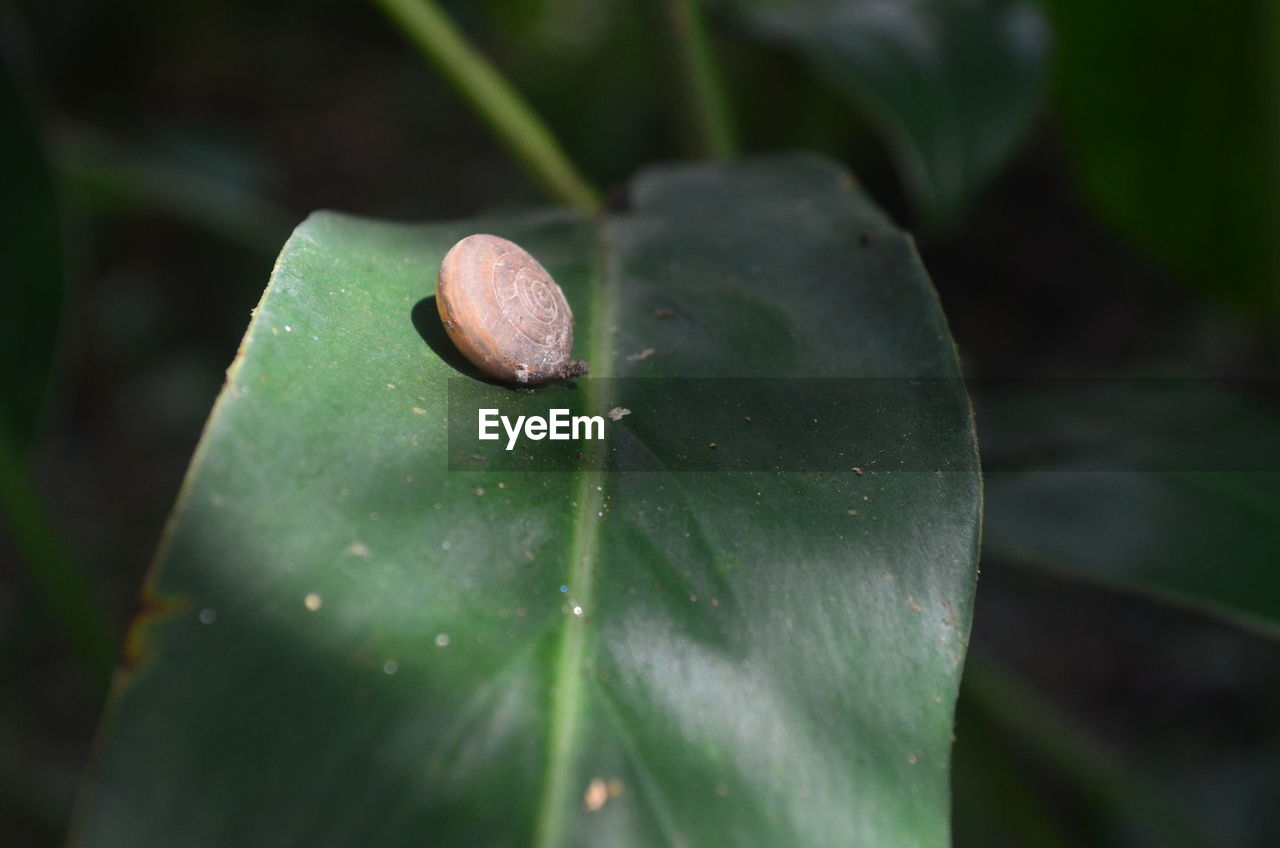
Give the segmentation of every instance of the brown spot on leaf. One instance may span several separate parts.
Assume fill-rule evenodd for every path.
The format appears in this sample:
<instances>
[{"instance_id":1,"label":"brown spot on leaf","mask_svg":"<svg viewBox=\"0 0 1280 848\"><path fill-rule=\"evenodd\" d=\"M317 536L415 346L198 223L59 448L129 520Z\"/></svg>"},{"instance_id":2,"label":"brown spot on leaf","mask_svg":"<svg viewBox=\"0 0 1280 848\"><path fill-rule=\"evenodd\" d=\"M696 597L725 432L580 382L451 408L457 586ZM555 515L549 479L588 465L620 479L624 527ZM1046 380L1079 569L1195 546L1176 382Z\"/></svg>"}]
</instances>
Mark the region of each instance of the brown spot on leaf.
<instances>
[{"instance_id":1,"label":"brown spot on leaf","mask_svg":"<svg viewBox=\"0 0 1280 848\"><path fill-rule=\"evenodd\" d=\"M121 670L130 673L138 671L145 664L150 652L148 634L151 625L163 619L177 617L187 610L190 605L188 598L177 596L164 596L157 594L148 587L144 587L137 609L125 636L121 660Z\"/></svg>"}]
</instances>

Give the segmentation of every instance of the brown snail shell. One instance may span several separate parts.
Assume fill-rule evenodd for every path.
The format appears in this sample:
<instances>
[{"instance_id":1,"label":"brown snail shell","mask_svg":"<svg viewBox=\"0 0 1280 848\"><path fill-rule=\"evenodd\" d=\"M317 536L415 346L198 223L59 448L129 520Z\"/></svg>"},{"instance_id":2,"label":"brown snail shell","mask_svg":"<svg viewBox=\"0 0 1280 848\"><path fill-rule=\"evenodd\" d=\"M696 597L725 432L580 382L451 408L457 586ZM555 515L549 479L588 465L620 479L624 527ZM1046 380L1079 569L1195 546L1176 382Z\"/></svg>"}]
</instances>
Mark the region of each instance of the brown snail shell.
<instances>
[{"instance_id":1,"label":"brown snail shell","mask_svg":"<svg viewBox=\"0 0 1280 848\"><path fill-rule=\"evenodd\" d=\"M484 374L511 383L529 386L588 373L587 363L572 361L573 314L559 286L537 260L515 243L493 235L475 234L462 239L449 250L442 262L437 282L437 307L448 336L463 355Z\"/></svg>"}]
</instances>

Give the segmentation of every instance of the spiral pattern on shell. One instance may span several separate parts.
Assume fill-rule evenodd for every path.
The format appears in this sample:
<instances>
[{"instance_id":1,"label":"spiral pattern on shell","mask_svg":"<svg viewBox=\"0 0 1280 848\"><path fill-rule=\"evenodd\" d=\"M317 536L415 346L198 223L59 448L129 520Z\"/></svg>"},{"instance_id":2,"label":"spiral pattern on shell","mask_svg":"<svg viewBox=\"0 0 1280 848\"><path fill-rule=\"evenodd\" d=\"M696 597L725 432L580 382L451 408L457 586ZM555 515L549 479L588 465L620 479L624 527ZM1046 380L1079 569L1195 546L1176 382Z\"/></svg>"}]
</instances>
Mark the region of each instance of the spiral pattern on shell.
<instances>
[{"instance_id":1,"label":"spiral pattern on shell","mask_svg":"<svg viewBox=\"0 0 1280 848\"><path fill-rule=\"evenodd\" d=\"M523 250L502 252L493 263L491 283L501 313L514 329L535 345L553 346L571 324L571 316L567 322L563 316L571 314L567 303L558 285L551 280L545 269Z\"/></svg>"},{"instance_id":2,"label":"spiral pattern on shell","mask_svg":"<svg viewBox=\"0 0 1280 848\"><path fill-rule=\"evenodd\" d=\"M569 377L587 373L587 364L570 360L573 341L573 315L564 294L543 266L524 249L509 241L492 235L478 234L461 239L444 257L437 282L437 306L447 332L459 351L484 374L509 382L534 385L559 377Z\"/></svg>"}]
</instances>

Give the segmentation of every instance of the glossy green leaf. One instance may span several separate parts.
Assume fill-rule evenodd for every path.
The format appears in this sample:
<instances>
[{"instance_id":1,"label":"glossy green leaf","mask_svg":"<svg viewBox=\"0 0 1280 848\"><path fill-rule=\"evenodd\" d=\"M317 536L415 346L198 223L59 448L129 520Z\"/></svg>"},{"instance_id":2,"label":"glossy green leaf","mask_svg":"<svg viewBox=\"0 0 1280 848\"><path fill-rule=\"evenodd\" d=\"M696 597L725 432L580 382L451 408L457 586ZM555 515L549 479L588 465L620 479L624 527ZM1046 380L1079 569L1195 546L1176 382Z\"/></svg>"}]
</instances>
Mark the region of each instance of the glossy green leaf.
<instances>
[{"instance_id":1,"label":"glossy green leaf","mask_svg":"<svg viewBox=\"0 0 1280 848\"><path fill-rule=\"evenodd\" d=\"M1049 31L1040 9L1025 3L964 2L959 0L756 0L750 20L760 35L793 47L829 82L880 128L925 219L943 225L964 210L1004 163L1029 126L1042 100L1049 55Z\"/></svg>"},{"instance_id":2,"label":"glossy green leaf","mask_svg":"<svg viewBox=\"0 0 1280 848\"><path fill-rule=\"evenodd\" d=\"M546 264L576 309L578 356L591 361L594 377L956 377L955 353L933 293L912 247L835 167L798 156L731 166L698 165L650 171L632 183L630 211L600 222L554 211L421 227L319 213L288 241L197 452L115 689L73 845L206 845L947 845L950 726L970 616L980 513L980 483L976 473L686 472L526 471L448 470L445 410L449 390L500 408L530 396L463 377L437 351L440 331L429 296L442 255L460 236L480 230L513 238ZM925 417L910 424L973 460L973 426L959 382ZM689 447L640 424L678 411L637 408L615 425L665 461ZM610 380L594 378L538 389L608 408ZM582 449L600 459L611 442L590 442Z\"/></svg>"},{"instance_id":3,"label":"glossy green leaf","mask_svg":"<svg viewBox=\"0 0 1280 848\"><path fill-rule=\"evenodd\" d=\"M1014 457L1052 457L1047 469L989 474L985 553L995 560L1027 565L1214 614L1270 636L1280 636L1280 570L1276 569L1280 538L1280 417L1226 388L1206 381L1102 381L1082 391L1055 389L980 405L985 453L993 466L1012 466Z\"/></svg>"},{"instance_id":4,"label":"glossy green leaf","mask_svg":"<svg viewBox=\"0 0 1280 848\"><path fill-rule=\"evenodd\" d=\"M56 195L39 128L25 94L4 55L0 53L0 428L8 431L12 445L23 451L33 438L51 372L64 292L64 264L61 223Z\"/></svg>"},{"instance_id":5,"label":"glossy green leaf","mask_svg":"<svg viewBox=\"0 0 1280 848\"><path fill-rule=\"evenodd\" d=\"M1086 188L1106 218L1155 257L1191 281L1236 303L1280 313L1280 182L1280 112L1275 103L1280 84L1280 6L1272 0L1248 0L1224 6L1211 0L1175 3L1152 1L1117 3L1106 0L1051 0L1048 4L1059 40L1058 79L1065 130Z\"/></svg>"}]
</instances>

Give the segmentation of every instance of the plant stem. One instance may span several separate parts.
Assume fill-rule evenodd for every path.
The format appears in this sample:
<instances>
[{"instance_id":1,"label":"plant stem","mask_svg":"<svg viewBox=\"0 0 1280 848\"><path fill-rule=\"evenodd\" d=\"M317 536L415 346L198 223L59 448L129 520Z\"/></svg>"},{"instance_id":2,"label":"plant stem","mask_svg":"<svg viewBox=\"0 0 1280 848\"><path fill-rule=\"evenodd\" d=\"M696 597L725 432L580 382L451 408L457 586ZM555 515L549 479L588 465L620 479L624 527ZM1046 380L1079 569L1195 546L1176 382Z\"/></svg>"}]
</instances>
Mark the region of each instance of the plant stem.
<instances>
[{"instance_id":1,"label":"plant stem","mask_svg":"<svg viewBox=\"0 0 1280 848\"><path fill-rule=\"evenodd\" d=\"M697 0L665 0L666 12L676 40L682 74L688 86L690 105L697 140L703 154L718 158L729 158L737 149L726 93L715 64L709 39Z\"/></svg>"},{"instance_id":2,"label":"plant stem","mask_svg":"<svg viewBox=\"0 0 1280 848\"><path fill-rule=\"evenodd\" d=\"M546 126L496 68L472 47L454 24L433 0L376 0L399 27L437 67L531 175L559 200L591 212L598 211L600 204L596 192L576 170Z\"/></svg>"},{"instance_id":3,"label":"plant stem","mask_svg":"<svg viewBox=\"0 0 1280 848\"><path fill-rule=\"evenodd\" d=\"M1189 848L1211 848L1215 843L1157 791L1118 762L1106 749L1054 707L995 663L971 652L967 660L962 691L972 705L981 708L992 721L1018 737L1025 746L1073 780L1087 797L1154 837L1159 844Z\"/></svg>"},{"instance_id":4,"label":"plant stem","mask_svg":"<svg viewBox=\"0 0 1280 848\"><path fill-rule=\"evenodd\" d=\"M69 642L97 694L105 693L115 659L115 644L109 629L94 600L94 592L88 580L62 543L31 482L27 470L4 429L0 427L0 515L6 523L12 543L26 566L32 592Z\"/></svg>"}]
</instances>

